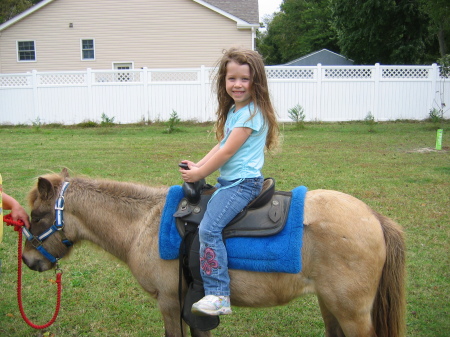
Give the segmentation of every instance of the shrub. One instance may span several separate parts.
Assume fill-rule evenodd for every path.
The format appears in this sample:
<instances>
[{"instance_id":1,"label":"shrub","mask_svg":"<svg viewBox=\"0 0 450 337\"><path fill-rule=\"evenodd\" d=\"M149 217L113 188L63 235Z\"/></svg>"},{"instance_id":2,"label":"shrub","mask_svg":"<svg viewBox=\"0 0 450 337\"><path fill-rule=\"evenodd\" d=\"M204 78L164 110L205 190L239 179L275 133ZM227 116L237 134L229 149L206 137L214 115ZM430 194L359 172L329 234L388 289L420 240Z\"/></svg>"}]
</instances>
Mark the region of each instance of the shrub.
<instances>
[{"instance_id":1,"label":"shrub","mask_svg":"<svg viewBox=\"0 0 450 337\"><path fill-rule=\"evenodd\" d=\"M443 117L443 110L441 109L434 108L430 110L429 115L429 120L433 123L438 124L442 121Z\"/></svg>"},{"instance_id":2,"label":"shrub","mask_svg":"<svg viewBox=\"0 0 450 337\"><path fill-rule=\"evenodd\" d=\"M101 122L101 126L110 126L114 125L114 121L115 117L110 118L104 113L102 113L101 117L102 121Z\"/></svg>"},{"instance_id":3,"label":"shrub","mask_svg":"<svg viewBox=\"0 0 450 337\"><path fill-rule=\"evenodd\" d=\"M366 116L364 120L365 122L365 124L369 126L369 132L375 132L375 130L374 128L376 123L373 114L369 111Z\"/></svg>"},{"instance_id":4,"label":"shrub","mask_svg":"<svg viewBox=\"0 0 450 337\"><path fill-rule=\"evenodd\" d=\"M179 130L176 126L180 121L180 119L178 116L177 112L174 110L172 110L172 112L168 121L166 124L167 126L167 130L166 128L165 133L169 133L169 134L176 131L180 131Z\"/></svg>"},{"instance_id":5,"label":"shrub","mask_svg":"<svg viewBox=\"0 0 450 337\"><path fill-rule=\"evenodd\" d=\"M298 129L304 129L305 126L304 123L305 116L303 107L299 104L297 104L297 105L290 109L288 111L289 118L295 122L295 128Z\"/></svg>"}]
</instances>

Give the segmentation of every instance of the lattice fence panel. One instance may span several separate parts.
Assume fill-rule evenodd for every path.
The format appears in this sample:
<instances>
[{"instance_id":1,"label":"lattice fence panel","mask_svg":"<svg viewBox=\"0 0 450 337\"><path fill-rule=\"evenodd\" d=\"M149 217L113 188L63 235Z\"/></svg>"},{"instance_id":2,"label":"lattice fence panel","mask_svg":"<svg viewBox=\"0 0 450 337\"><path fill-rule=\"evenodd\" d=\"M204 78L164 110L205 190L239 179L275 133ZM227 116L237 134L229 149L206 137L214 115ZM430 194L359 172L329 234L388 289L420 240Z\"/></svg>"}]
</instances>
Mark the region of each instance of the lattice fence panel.
<instances>
[{"instance_id":1,"label":"lattice fence panel","mask_svg":"<svg viewBox=\"0 0 450 337\"><path fill-rule=\"evenodd\" d=\"M71 85L84 84L85 82L85 74L40 74L42 75L38 75L38 83L42 85Z\"/></svg>"},{"instance_id":2,"label":"lattice fence panel","mask_svg":"<svg viewBox=\"0 0 450 337\"><path fill-rule=\"evenodd\" d=\"M429 78L429 69L421 68L384 68L386 69L382 69L382 78L401 79L405 78L410 79L420 79Z\"/></svg>"},{"instance_id":3,"label":"lattice fence panel","mask_svg":"<svg viewBox=\"0 0 450 337\"><path fill-rule=\"evenodd\" d=\"M325 68L324 71L324 78L329 79L368 79L372 78L372 69L368 68Z\"/></svg>"},{"instance_id":4,"label":"lattice fence panel","mask_svg":"<svg viewBox=\"0 0 450 337\"><path fill-rule=\"evenodd\" d=\"M141 73L139 72L124 72L120 71L122 72L97 72L96 71L94 80L96 83L105 82L109 83L126 82L138 83L141 82Z\"/></svg>"},{"instance_id":5,"label":"lattice fence panel","mask_svg":"<svg viewBox=\"0 0 450 337\"><path fill-rule=\"evenodd\" d=\"M151 72L151 82L195 82L199 80L199 72L195 71L196 72L172 72L166 71L168 72Z\"/></svg>"},{"instance_id":6,"label":"lattice fence panel","mask_svg":"<svg viewBox=\"0 0 450 337\"><path fill-rule=\"evenodd\" d=\"M450 77L450 72L449 70L442 67L440 67L439 70L439 77L442 79L449 79Z\"/></svg>"},{"instance_id":7,"label":"lattice fence panel","mask_svg":"<svg viewBox=\"0 0 450 337\"><path fill-rule=\"evenodd\" d=\"M313 79L314 77L314 70L312 69L294 69L296 68L290 69L270 68L266 68L266 74L268 79Z\"/></svg>"},{"instance_id":8,"label":"lattice fence panel","mask_svg":"<svg viewBox=\"0 0 450 337\"><path fill-rule=\"evenodd\" d=\"M27 86L29 85L28 80L29 76L0 76L0 87L20 87Z\"/></svg>"}]
</instances>

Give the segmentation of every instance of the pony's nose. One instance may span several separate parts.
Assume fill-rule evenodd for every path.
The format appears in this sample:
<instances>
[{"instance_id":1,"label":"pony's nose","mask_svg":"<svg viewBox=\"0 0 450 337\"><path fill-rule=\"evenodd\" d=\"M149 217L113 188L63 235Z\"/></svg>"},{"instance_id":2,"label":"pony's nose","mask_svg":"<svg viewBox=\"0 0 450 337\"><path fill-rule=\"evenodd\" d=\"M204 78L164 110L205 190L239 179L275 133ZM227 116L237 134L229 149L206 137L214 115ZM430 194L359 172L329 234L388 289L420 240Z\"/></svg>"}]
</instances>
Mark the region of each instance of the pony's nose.
<instances>
[{"instance_id":1,"label":"pony's nose","mask_svg":"<svg viewBox=\"0 0 450 337\"><path fill-rule=\"evenodd\" d=\"M41 260L34 259L32 258L27 258L24 254L22 257L22 261L32 270L36 271L41 272L48 270L50 268L47 268L46 264Z\"/></svg>"}]
</instances>

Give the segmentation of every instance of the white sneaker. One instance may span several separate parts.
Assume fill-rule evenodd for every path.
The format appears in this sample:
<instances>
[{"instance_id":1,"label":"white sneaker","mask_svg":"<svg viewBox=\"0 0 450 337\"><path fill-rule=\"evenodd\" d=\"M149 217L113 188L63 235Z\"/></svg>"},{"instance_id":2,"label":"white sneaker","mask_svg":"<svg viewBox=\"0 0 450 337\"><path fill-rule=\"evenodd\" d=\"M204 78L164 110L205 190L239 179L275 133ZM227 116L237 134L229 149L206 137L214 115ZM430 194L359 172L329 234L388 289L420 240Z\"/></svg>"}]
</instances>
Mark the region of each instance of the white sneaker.
<instances>
[{"instance_id":1,"label":"white sneaker","mask_svg":"<svg viewBox=\"0 0 450 337\"><path fill-rule=\"evenodd\" d=\"M193 304L191 309L192 313L199 315L209 315L214 316L231 314L232 312L230 305L230 296L223 296L207 295L197 302Z\"/></svg>"}]
</instances>

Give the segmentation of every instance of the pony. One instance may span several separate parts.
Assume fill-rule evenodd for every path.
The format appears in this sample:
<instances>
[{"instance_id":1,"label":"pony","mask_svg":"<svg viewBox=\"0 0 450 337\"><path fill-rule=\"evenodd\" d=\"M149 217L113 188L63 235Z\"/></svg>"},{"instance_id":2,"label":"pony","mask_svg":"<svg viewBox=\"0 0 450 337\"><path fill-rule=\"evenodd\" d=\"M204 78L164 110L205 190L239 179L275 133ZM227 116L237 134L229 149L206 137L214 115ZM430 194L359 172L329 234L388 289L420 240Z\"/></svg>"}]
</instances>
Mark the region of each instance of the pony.
<instances>
[{"instance_id":1,"label":"pony","mask_svg":"<svg viewBox=\"0 0 450 337\"><path fill-rule=\"evenodd\" d=\"M302 270L297 274L254 272L239 270L230 270L231 286L231 303L236 306L263 307L283 305L304 294L312 293L316 294L325 326L326 337L399 337L405 335L405 246L402 228L394 221L376 212L359 199L338 191L319 189L306 192L304 211L304 230L302 252ZM162 260L158 253L158 239L159 223L169 188L83 177L70 177L65 168L60 174L52 173L40 176L28 196L31 209L31 232L35 237L47 231L55 223L55 204L65 181L70 184L64 195L64 227L42 241L41 246L57 260L68 254L72 247L63 243L68 240L76 244L82 240L89 240L126 263L139 283L157 302L163 318L166 337L186 337L187 325L180 322L180 305L178 297L179 260ZM23 261L30 269L41 272L53 269L57 263L50 261L28 241L24 247ZM190 328L192 337L211 337L211 332Z\"/></svg>"}]
</instances>

